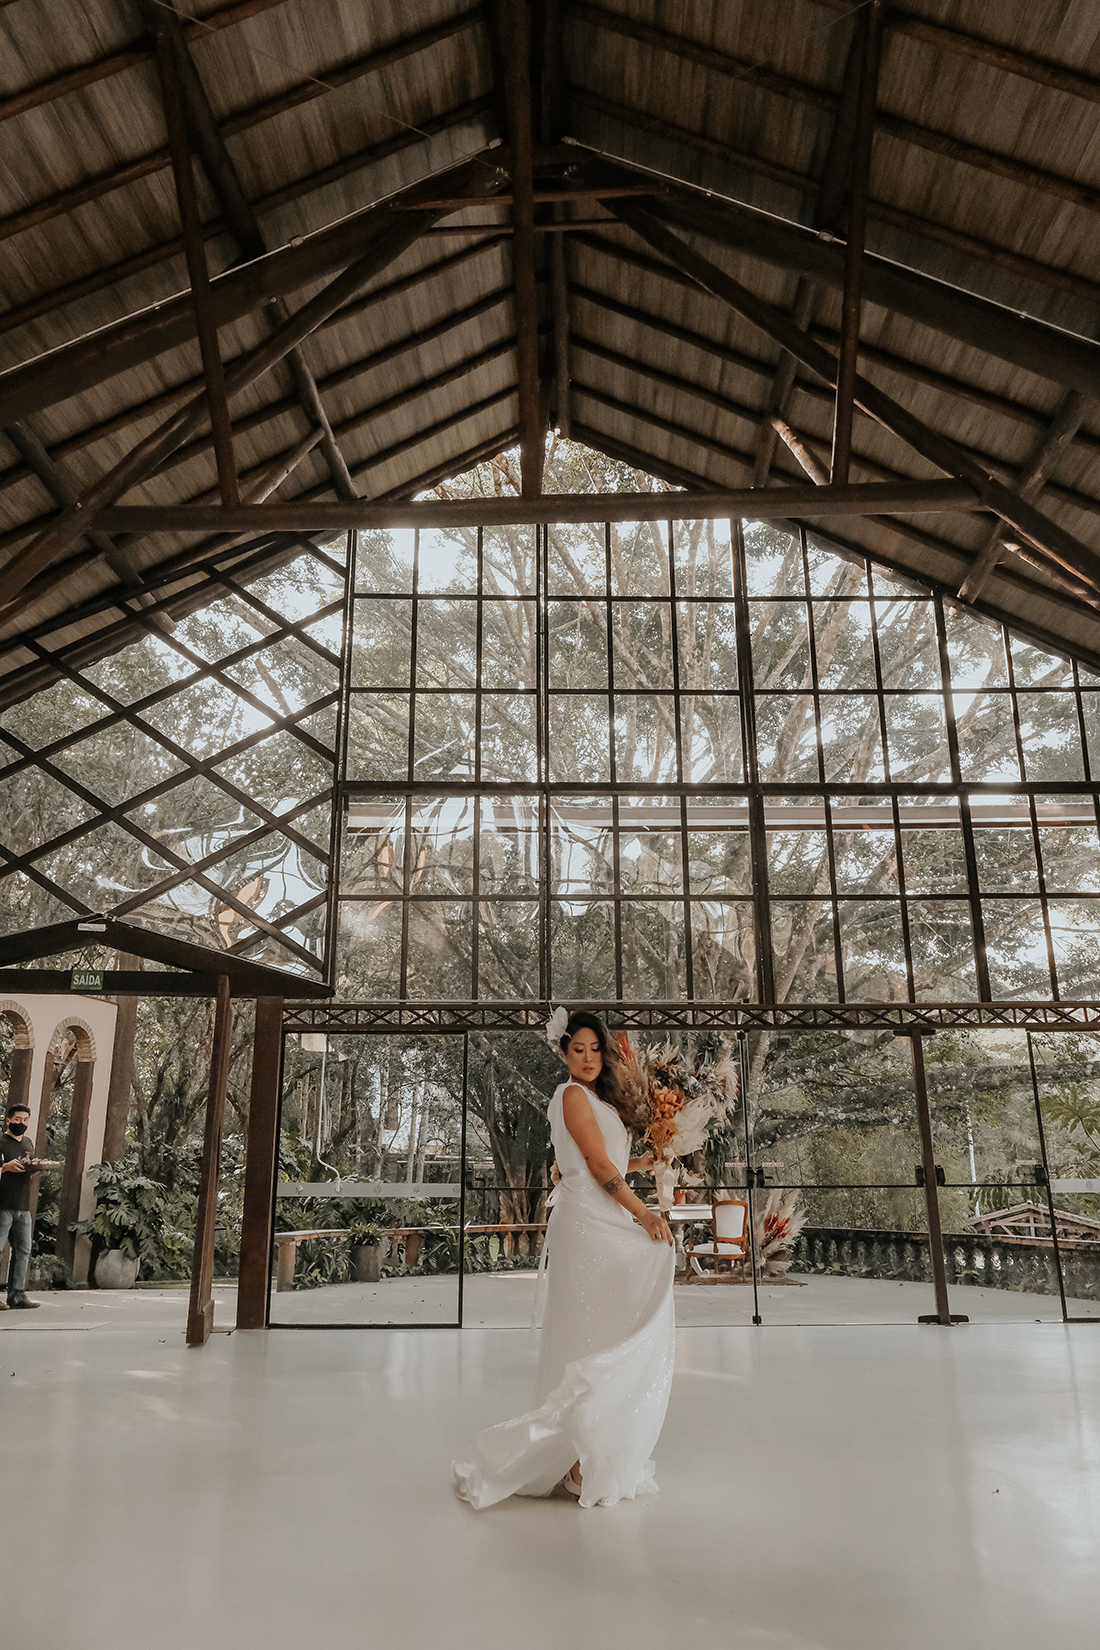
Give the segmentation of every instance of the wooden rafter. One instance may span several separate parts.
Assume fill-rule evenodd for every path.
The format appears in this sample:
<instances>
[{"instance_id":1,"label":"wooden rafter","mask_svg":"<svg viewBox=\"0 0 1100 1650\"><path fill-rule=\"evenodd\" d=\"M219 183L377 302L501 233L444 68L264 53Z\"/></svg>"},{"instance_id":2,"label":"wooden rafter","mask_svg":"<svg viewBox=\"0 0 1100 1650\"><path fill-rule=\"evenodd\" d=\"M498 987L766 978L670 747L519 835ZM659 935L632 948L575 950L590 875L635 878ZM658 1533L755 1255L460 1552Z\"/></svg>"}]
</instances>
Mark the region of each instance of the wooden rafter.
<instances>
[{"instance_id":1,"label":"wooden rafter","mask_svg":"<svg viewBox=\"0 0 1100 1650\"><path fill-rule=\"evenodd\" d=\"M538 310L534 221L534 173L531 80L531 40L529 0L500 0L501 32L506 43L505 86L511 154L513 235L511 244L515 305L516 360L519 398L520 460L523 497L536 498L542 490L543 450L538 349Z\"/></svg>"}]
</instances>

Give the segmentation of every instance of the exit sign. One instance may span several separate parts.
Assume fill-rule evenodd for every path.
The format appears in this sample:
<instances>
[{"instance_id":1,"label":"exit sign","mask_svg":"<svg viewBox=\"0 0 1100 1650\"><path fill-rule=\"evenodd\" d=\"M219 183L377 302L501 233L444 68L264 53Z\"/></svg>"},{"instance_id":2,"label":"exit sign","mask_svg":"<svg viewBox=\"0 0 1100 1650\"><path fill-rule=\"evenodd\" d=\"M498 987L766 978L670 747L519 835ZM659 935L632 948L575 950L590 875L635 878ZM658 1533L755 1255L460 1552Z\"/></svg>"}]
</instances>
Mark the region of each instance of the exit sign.
<instances>
[{"instance_id":1,"label":"exit sign","mask_svg":"<svg viewBox=\"0 0 1100 1650\"><path fill-rule=\"evenodd\" d=\"M84 968L75 968L71 970L70 989L74 992L98 994L103 991L104 974L102 970L96 970Z\"/></svg>"}]
</instances>

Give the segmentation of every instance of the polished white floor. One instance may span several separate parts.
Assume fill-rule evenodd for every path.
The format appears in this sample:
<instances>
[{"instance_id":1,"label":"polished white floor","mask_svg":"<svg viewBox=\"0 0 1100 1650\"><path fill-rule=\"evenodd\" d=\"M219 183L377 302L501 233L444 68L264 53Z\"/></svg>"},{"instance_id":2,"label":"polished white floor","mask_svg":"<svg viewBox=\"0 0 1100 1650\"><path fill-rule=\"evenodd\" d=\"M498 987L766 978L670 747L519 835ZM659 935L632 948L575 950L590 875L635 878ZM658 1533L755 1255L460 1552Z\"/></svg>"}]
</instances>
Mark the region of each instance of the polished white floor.
<instances>
[{"instance_id":1,"label":"polished white floor","mask_svg":"<svg viewBox=\"0 0 1100 1650\"><path fill-rule=\"evenodd\" d=\"M41 1650L231 1650L361 1650L567 1650L643 1645L772 1650L1032 1650L1036 1644L1095 1645L1100 1615L1100 1327L1068 1326L682 1328L675 1387L659 1458L659 1499L584 1513L570 1500L512 1501L479 1515L450 1497L447 1462L471 1431L526 1406L535 1353L525 1333L479 1329L215 1334L205 1350L187 1351L179 1329L161 1321L142 1328L10 1334L3 1342L4 1644Z\"/></svg>"}]
</instances>

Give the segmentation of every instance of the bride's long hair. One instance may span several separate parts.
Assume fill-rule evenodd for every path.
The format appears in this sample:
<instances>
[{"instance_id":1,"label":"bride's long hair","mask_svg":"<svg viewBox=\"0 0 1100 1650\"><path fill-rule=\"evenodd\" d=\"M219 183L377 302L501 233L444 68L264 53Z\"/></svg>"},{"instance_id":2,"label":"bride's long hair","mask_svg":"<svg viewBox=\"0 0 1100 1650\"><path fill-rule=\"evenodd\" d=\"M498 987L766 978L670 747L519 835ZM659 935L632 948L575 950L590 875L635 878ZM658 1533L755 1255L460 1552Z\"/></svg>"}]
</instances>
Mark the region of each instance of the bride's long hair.
<instances>
[{"instance_id":1,"label":"bride's long hair","mask_svg":"<svg viewBox=\"0 0 1100 1650\"><path fill-rule=\"evenodd\" d=\"M580 1010L570 1014L566 1028L558 1043L563 1058L569 1043L579 1030L588 1029L595 1034L601 1058L601 1069L593 1085L598 1097L616 1110L628 1130L636 1134L645 1127L646 1119L639 1112L638 1106L623 1084L620 1075L622 1059L603 1020L589 1011Z\"/></svg>"}]
</instances>

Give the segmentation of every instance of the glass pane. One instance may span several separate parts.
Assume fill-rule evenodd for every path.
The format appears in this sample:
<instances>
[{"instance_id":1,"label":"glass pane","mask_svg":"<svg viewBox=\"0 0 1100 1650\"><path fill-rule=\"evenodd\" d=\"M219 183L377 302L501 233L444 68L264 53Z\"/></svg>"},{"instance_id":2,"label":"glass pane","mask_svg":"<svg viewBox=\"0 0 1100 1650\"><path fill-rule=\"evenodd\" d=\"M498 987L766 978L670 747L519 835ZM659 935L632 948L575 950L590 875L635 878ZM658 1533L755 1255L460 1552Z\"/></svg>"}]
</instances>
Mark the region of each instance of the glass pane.
<instances>
[{"instance_id":1,"label":"glass pane","mask_svg":"<svg viewBox=\"0 0 1100 1650\"><path fill-rule=\"evenodd\" d=\"M551 694L549 700L549 732L548 755L550 780L561 783L610 782L610 735L607 696Z\"/></svg>"},{"instance_id":2,"label":"glass pane","mask_svg":"<svg viewBox=\"0 0 1100 1650\"><path fill-rule=\"evenodd\" d=\"M1007 900L983 899L982 908L991 991L994 999L1018 998L1032 1001L1049 997L1051 988L1046 938L1040 902L1025 899Z\"/></svg>"},{"instance_id":3,"label":"glass pane","mask_svg":"<svg viewBox=\"0 0 1100 1650\"><path fill-rule=\"evenodd\" d=\"M401 906L395 899L379 902L347 900L340 902L337 944L337 992L341 997L352 1000L394 1001L400 996Z\"/></svg>"},{"instance_id":4,"label":"glass pane","mask_svg":"<svg viewBox=\"0 0 1100 1650\"><path fill-rule=\"evenodd\" d=\"M764 597L772 595L796 596L805 594L805 587L801 548L798 535L765 522L745 522L743 527L745 551L747 592L750 597ZM757 623L754 615L754 638Z\"/></svg>"},{"instance_id":5,"label":"glass pane","mask_svg":"<svg viewBox=\"0 0 1100 1650\"><path fill-rule=\"evenodd\" d=\"M830 596L867 595L866 571L862 563L857 564L826 549L821 545L810 540L807 544L807 563L810 593L815 596Z\"/></svg>"},{"instance_id":6,"label":"glass pane","mask_svg":"<svg viewBox=\"0 0 1100 1650\"><path fill-rule=\"evenodd\" d=\"M664 783L676 782L678 775L674 697L670 694L615 694L615 750L617 779L621 782Z\"/></svg>"},{"instance_id":7,"label":"glass pane","mask_svg":"<svg viewBox=\"0 0 1100 1650\"><path fill-rule=\"evenodd\" d=\"M474 861L474 802L472 797L449 797L438 799L415 800L412 809L409 848L409 892L417 894L472 894Z\"/></svg>"},{"instance_id":8,"label":"glass pane","mask_svg":"<svg viewBox=\"0 0 1100 1650\"><path fill-rule=\"evenodd\" d=\"M868 602L822 602L814 604L813 617L819 684L822 688L843 689L875 689L876 680L871 628L870 606Z\"/></svg>"},{"instance_id":9,"label":"glass pane","mask_svg":"<svg viewBox=\"0 0 1100 1650\"><path fill-rule=\"evenodd\" d=\"M976 1000L977 992L972 924L969 904L962 901L928 899L909 901L907 905L916 1000L962 1002Z\"/></svg>"},{"instance_id":10,"label":"glass pane","mask_svg":"<svg viewBox=\"0 0 1100 1650\"><path fill-rule=\"evenodd\" d=\"M621 908L622 995L626 1001L676 1002L686 996L684 907L680 901L641 901L623 900Z\"/></svg>"},{"instance_id":11,"label":"glass pane","mask_svg":"<svg viewBox=\"0 0 1100 1650\"><path fill-rule=\"evenodd\" d=\"M1007 693L981 694L955 693L954 700L960 756L960 770L963 781L990 780L1000 779L1018 781L1021 777L1014 727L1011 696Z\"/></svg>"},{"instance_id":12,"label":"glass pane","mask_svg":"<svg viewBox=\"0 0 1100 1650\"><path fill-rule=\"evenodd\" d=\"M944 611L945 627L951 686L955 690L1009 685L1003 637L1000 627L993 622L981 620L972 614L947 606Z\"/></svg>"},{"instance_id":13,"label":"glass pane","mask_svg":"<svg viewBox=\"0 0 1100 1650\"><path fill-rule=\"evenodd\" d=\"M860 782L884 777L878 704L877 698L871 695L846 694L842 695L822 695L820 700L821 734L826 779L841 782Z\"/></svg>"},{"instance_id":14,"label":"glass pane","mask_svg":"<svg viewBox=\"0 0 1100 1650\"><path fill-rule=\"evenodd\" d=\"M900 904L897 900L841 901L838 907L846 999L855 1002L886 1001L908 1001L909 997Z\"/></svg>"},{"instance_id":15,"label":"glass pane","mask_svg":"<svg viewBox=\"0 0 1100 1650\"><path fill-rule=\"evenodd\" d=\"M607 686L606 612L602 605L591 602L572 602L556 601L549 604L548 631L548 683L551 688L587 688Z\"/></svg>"},{"instance_id":16,"label":"glass pane","mask_svg":"<svg viewBox=\"0 0 1100 1650\"><path fill-rule=\"evenodd\" d=\"M1043 868L1048 889L1069 892L1079 891L1100 892L1100 857L1094 806L1090 798L1074 797L1061 804L1054 801L1038 800L1037 814L1040 821L1039 834ZM1058 817L1067 821L1063 824L1042 824L1043 819L1050 820Z\"/></svg>"},{"instance_id":17,"label":"glass pane","mask_svg":"<svg viewBox=\"0 0 1100 1650\"><path fill-rule=\"evenodd\" d=\"M550 887L553 892L564 894L612 894L614 890L612 829L612 809L610 799L581 799L561 798L550 806Z\"/></svg>"},{"instance_id":18,"label":"glass pane","mask_svg":"<svg viewBox=\"0 0 1100 1650\"><path fill-rule=\"evenodd\" d=\"M951 776L944 702L940 695L895 693L885 695L883 700L890 768L890 777L893 782L933 782L946 780Z\"/></svg>"},{"instance_id":19,"label":"glass pane","mask_svg":"<svg viewBox=\"0 0 1100 1650\"><path fill-rule=\"evenodd\" d=\"M409 999L434 1000L468 1000L472 995L472 905L465 901L426 900L410 903L408 917L407 995Z\"/></svg>"},{"instance_id":20,"label":"glass pane","mask_svg":"<svg viewBox=\"0 0 1100 1650\"><path fill-rule=\"evenodd\" d=\"M483 585L485 594L495 593L520 596L532 596L536 592L538 543L537 530L531 526L483 528Z\"/></svg>"},{"instance_id":21,"label":"glass pane","mask_svg":"<svg viewBox=\"0 0 1100 1650\"><path fill-rule=\"evenodd\" d=\"M615 684L618 689L670 689L674 686L671 607L665 602L616 601L612 608Z\"/></svg>"},{"instance_id":22,"label":"glass pane","mask_svg":"<svg viewBox=\"0 0 1100 1650\"><path fill-rule=\"evenodd\" d=\"M904 874L907 894L948 893L968 893L966 865L958 802L950 798L912 798L900 797L899 806Z\"/></svg>"},{"instance_id":23,"label":"glass pane","mask_svg":"<svg viewBox=\"0 0 1100 1650\"><path fill-rule=\"evenodd\" d=\"M535 694L513 695L485 693L481 700L480 779L485 782L537 781L538 775L536 735L535 731L536 699Z\"/></svg>"},{"instance_id":24,"label":"glass pane","mask_svg":"<svg viewBox=\"0 0 1100 1650\"><path fill-rule=\"evenodd\" d=\"M1073 669L1069 660L1046 652L1019 637L1011 637L1011 648L1014 676L1017 687L1030 686L1054 687L1060 685L1073 685Z\"/></svg>"},{"instance_id":25,"label":"glass pane","mask_svg":"<svg viewBox=\"0 0 1100 1650\"><path fill-rule=\"evenodd\" d=\"M732 602L681 602L677 604L676 613L680 686L682 691L694 689L706 692L722 692L737 689L737 667L735 615Z\"/></svg>"},{"instance_id":26,"label":"glass pane","mask_svg":"<svg viewBox=\"0 0 1100 1650\"><path fill-rule=\"evenodd\" d=\"M599 596L606 592L606 566L605 529L602 524L551 525L548 530L548 592L550 596Z\"/></svg>"},{"instance_id":27,"label":"glass pane","mask_svg":"<svg viewBox=\"0 0 1100 1650\"><path fill-rule=\"evenodd\" d=\"M746 1000L756 997L756 954L752 904L746 900L692 900L690 908L692 935L693 979L695 998L705 1001Z\"/></svg>"},{"instance_id":28,"label":"glass pane","mask_svg":"<svg viewBox=\"0 0 1100 1650\"><path fill-rule=\"evenodd\" d=\"M1051 900L1048 909L1059 991L1062 998L1094 1000L1100 995L1100 904L1095 900Z\"/></svg>"},{"instance_id":29,"label":"glass pane","mask_svg":"<svg viewBox=\"0 0 1100 1650\"><path fill-rule=\"evenodd\" d=\"M838 998L832 906L827 900L793 901L771 899L770 910L777 1001L837 1002Z\"/></svg>"},{"instance_id":30,"label":"glass pane","mask_svg":"<svg viewBox=\"0 0 1100 1650\"><path fill-rule=\"evenodd\" d=\"M688 839L689 871L692 894L699 895L750 894L752 889L752 872L750 846L747 829L708 832L689 830ZM689 811L689 824L699 817L699 810Z\"/></svg>"},{"instance_id":31,"label":"glass pane","mask_svg":"<svg viewBox=\"0 0 1100 1650\"><path fill-rule=\"evenodd\" d=\"M666 523L613 523L610 528L611 542L612 590L617 596L649 596L667 594L669 589L668 564L669 527Z\"/></svg>"},{"instance_id":32,"label":"glass pane","mask_svg":"<svg viewBox=\"0 0 1100 1650\"><path fill-rule=\"evenodd\" d=\"M480 860L480 885L482 893L503 892L538 892L541 875L537 801L533 798L516 798L481 799Z\"/></svg>"},{"instance_id":33,"label":"glass pane","mask_svg":"<svg viewBox=\"0 0 1100 1650\"><path fill-rule=\"evenodd\" d=\"M941 690L942 686L936 637L934 608L931 601L900 597L890 600L878 600L875 604L875 619L878 632L880 663L884 688ZM881 576L875 573L876 591L881 593Z\"/></svg>"},{"instance_id":34,"label":"glass pane","mask_svg":"<svg viewBox=\"0 0 1100 1650\"><path fill-rule=\"evenodd\" d=\"M817 737L812 696L807 695L759 695L756 700L756 737L759 777L764 782L788 783L799 779L817 781L819 777Z\"/></svg>"},{"instance_id":35,"label":"glass pane","mask_svg":"<svg viewBox=\"0 0 1100 1650\"><path fill-rule=\"evenodd\" d=\"M535 642L537 611L533 602L485 601L482 606L482 686L486 688L502 688L511 690L535 687Z\"/></svg>"},{"instance_id":36,"label":"glass pane","mask_svg":"<svg viewBox=\"0 0 1100 1650\"><path fill-rule=\"evenodd\" d=\"M743 779L742 745L739 695L718 696L686 695L680 699L681 731L685 783L700 784L740 783Z\"/></svg>"},{"instance_id":37,"label":"glass pane","mask_svg":"<svg viewBox=\"0 0 1100 1650\"><path fill-rule=\"evenodd\" d=\"M1035 1113L1026 1035L1015 1031L954 1032L949 1040L930 1039L925 1050L935 1159L946 1184L938 1191L948 1284L962 1286L959 1294L952 1291L952 1306L976 1322L1060 1320L1061 1310L1044 1175L1042 1147Z\"/></svg>"},{"instance_id":38,"label":"glass pane","mask_svg":"<svg viewBox=\"0 0 1100 1650\"><path fill-rule=\"evenodd\" d=\"M477 590L477 529L420 529L418 547L418 589L421 594L435 592L475 594Z\"/></svg>"},{"instance_id":39,"label":"glass pane","mask_svg":"<svg viewBox=\"0 0 1100 1650\"><path fill-rule=\"evenodd\" d=\"M278 1325L457 1323L462 1119L462 1038L324 1037L287 1038L280 1134L280 1165L276 1199L276 1264L272 1281L271 1322Z\"/></svg>"},{"instance_id":40,"label":"glass pane","mask_svg":"<svg viewBox=\"0 0 1100 1650\"><path fill-rule=\"evenodd\" d=\"M1001 830L974 829L973 834L979 886L983 892L1038 892L1038 873L1032 832L1029 825L1021 824L1018 828ZM1021 812L1027 812L1025 803Z\"/></svg>"},{"instance_id":41,"label":"glass pane","mask_svg":"<svg viewBox=\"0 0 1100 1650\"><path fill-rule=\"evenodd\" d=\"M920 1160L909 1047L879 1033L835 1033L751 1034L749 1042L749 1107L754 1165L763 1182L751 1194L758 1253L761 1313L767 1322L868 1323L912 1322L932 1308L925 1197L916 1184L915 1166ZM791 1239L774 1238L789 1220Z\"/></svg>"},{"instance_id":42,"label":"glass pane","mask_svg":"<svg viewBox=\"0 0 1100 1650\"><path fill-rule=\"evenodd\" d=\"M386 894L399 897L403 889L405 810L403 799L379 798L352 803L342 841L341 893L345 895Z\"/></svg>"},{"instance_id":43,"label":"glass pane","mask_svg":"<svg viewBox=\"0 0 1100 1650\"><path fill-rule=\"evenodd\" d=\"M353 693L349 696L348 721L347 771L350 779L403 780L408 776L409 696L403 694Z\"/></svg>"},{"instance_id":44,"label":"glass pane","mask_svg":"<svg viewBox=\"0 0 1100 1650\"><path fill-rule=\"evenodd\" d=\"M681 893L683 880L681 838L678 832L629 828L631 809L620 808L619 859L620 884L623 894L648 895L664 895Z\"/></svg>"},{"instance_id":45,"label":"glass pane","mask_svg":"<svg viewBox=\"0 0 1100 1650\"><path fill-rule=\"evenodd\" d=\"M673 524L676 587L679 597L714 596L733 597L733 556L730 521L725 520Z\"/></svg>"},{"instance_id":46,"label":"glass pane","mask_svg":"<svg viewBox=\"0 0 1100 1650\"><path fill-rule=\"evenodd\" d=\"M473 693L452 692L436 694L420 693L416 698L412 778L418 781L446 779L471 780L475 777L476 743L476 699Z\"/></svg>"},{"instance_id":47,"label":"glass pane","mask_svg":"<svg viewBox=\"0 0 1100 1650\"><path fill-rule=\"evenodd\" d=\"M610 902L590 902L576 900L554 902L551 907L551 955L552 977L550 993L555 1000L601 1000L615 997L615 945L612 906Z\"/></svg>"},{"instance_id":48,"label":"glass pane","mask_svg":"<svg viewBox=\"0 0 1100 1650\"><path fill-rule=\"evenodd\" d=\"M1032 1037L1050 1180L1050 1198L1054 1206L1068 1316L1100 1319L1100 1082L1096 1076L1100 1042L1095 1036L1069 1034ZM1041 1207L1046 1200L1041 1192L1034 1197Z\"/></svg>"},{"instance_id":49,"label":"glass pane","mask_svg":"<svg viewBox=\"0 0 1100 1650\"><path fill-rule=\"evenodd\" d=\"M449 601L437 599L422 599L418 602L416 673L418 687L474 686L476 682L476 644L477 604L473 601Z\"/></svg>"},{"instance_id":50,"label":"glass pane","mask_svg":"<svg viewBox=\"0 0 1100 1650\"><path fill-rule=\"evenodd\" d=\"M353 687L408 688L412 635L412 605L410 601L385 601L374 599L354 603L350 680Z\"/></svg>"},{"instance_id":51,"label":"glass pane","mask_svg":"<svg viewBox=\"0 0 1100 1650\"><path fill-rule=\"evenodd\" d=\"M356 565L356 589L363 591L385 591L397 594L411 593L415 534L411 528L359 531Z\"/></svg>"},{"instance_id":52,"label":"glass pane","mask_svg":"<svg viewBox=\"0 0 1100 1650\"><path fill-rule=\"evenodd\" d=\"M539 943L540 928L538 903L531 901L496 899L480 903L479 914L478 995L494 1002L537 999L540 994Z\"/></svg>"},{"instance_id":53,"label":"glass pane","mask_svg":"<svg viewBox=\"0 0 1100 1650\"><path fill-rule=\"evenodd\" d=\"M837 822L845 819L846 811L841 805L833 808L833 841L837 891L843 893L897 893L897 872L894 834L892 830L869 828L857 831L838 829Z\"/></svg>"},{"instance_id":54,"label":"glass pane","mask_svg":"<svg viewBox=\"0 0 1100 1650\"><path fill-rule=\"evenodd\" d=\"M1016 694L1026 775L1029 780L1037 782L1063 779L1077 781L1085 778L1081 733L1077 712L1076 695L1067 692L1021 693Z\"/></svg>"},{"instance_id":55,"label":"glass pane","mask_svg":"<svg viewBox=\"0 0 1100 1650\"><path fill-rule=\"evenodd\" d=\"M753 603L750 609L754 681L757 691L800 688L810 685L810 670L806 605L800 601L787 600L771 603Z\"/></svg>"},{"instance_id":56,"label":"glass pane","mask_svg":"<svg viewBox=\"0 0 1100 1650\"><path fill-rule=\"evenodd\" d=\"M561 1076L562 1066L544 1041L523 1033L480 1035L469 1042L465 1264L463 1322L472 1327L528 1328L534 1303L538 1260L546 1224L546 1204L553 1153L545 1107Z\"/></svg>"}]
</instances>

